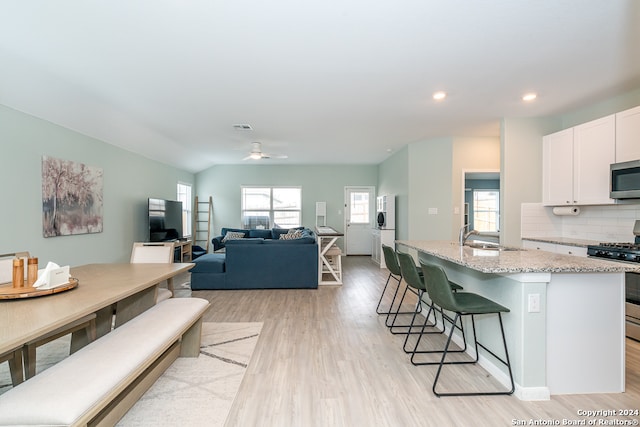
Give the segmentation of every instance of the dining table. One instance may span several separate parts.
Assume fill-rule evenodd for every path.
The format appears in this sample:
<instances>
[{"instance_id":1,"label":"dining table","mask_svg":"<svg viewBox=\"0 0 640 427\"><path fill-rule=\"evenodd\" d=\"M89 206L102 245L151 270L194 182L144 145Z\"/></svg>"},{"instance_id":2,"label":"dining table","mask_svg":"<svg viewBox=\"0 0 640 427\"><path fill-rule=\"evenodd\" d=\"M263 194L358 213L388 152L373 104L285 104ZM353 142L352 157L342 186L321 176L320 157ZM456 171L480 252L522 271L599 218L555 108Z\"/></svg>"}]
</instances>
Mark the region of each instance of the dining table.
<instances>
[{"instance_id":1,"label":"dining table","mask_svg":"<svg viewBox=\"0 0 640 427\"><path fill-rule=\"evenodd\" d=\"M91 314L96 313L96 337L103 336L114 327L118 327L154 305L159 285L192 268L194 263L140 264L121 263L119 264L89 264L70 268L70 276L77 281L77 285L69 290L37 297L0 300L0 354L8 352L42 336ZM88 340L87 334L74 334L72 346L76 348L86 344L77 340Z\"/></svg>"}]
</instances>

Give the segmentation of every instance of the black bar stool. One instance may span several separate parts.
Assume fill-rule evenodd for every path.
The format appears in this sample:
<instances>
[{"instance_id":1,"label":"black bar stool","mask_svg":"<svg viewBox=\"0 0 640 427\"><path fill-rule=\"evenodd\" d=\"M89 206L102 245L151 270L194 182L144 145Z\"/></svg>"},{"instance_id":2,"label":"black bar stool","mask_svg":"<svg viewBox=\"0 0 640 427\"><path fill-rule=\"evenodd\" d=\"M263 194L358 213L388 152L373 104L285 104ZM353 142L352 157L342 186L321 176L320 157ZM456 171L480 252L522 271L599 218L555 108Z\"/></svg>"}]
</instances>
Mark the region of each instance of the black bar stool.
<instances>
[{"instance_id":1,"label":"black bar stool","mask_svg":"<svg viewBox=\"0 0 640 427\"><path fill-rule=\"evenodd\" d=\"M509 395L513 393L515 388L508 352L501 313L509 313L509 309L495 302L477 294L464 292L460 293L452 293L445 271L439 266L420 263L429 295L433 303L441 308L455 313L454 324L461 320L462 316L471 316L476 356L473 361L453 362L445 362L454 329L451 328L433 384L432 389L436 396L463 396L486 395ZM506 366L509 373L511 387L509 391L437 393L436 388L444 364L473 364L478 361L479 353L479 347L481 347ZM486 315L489 314L497 314L498 316L506 360L501 358L477 341L475 326L475 315Z\"/></svg>"}]
</instances>

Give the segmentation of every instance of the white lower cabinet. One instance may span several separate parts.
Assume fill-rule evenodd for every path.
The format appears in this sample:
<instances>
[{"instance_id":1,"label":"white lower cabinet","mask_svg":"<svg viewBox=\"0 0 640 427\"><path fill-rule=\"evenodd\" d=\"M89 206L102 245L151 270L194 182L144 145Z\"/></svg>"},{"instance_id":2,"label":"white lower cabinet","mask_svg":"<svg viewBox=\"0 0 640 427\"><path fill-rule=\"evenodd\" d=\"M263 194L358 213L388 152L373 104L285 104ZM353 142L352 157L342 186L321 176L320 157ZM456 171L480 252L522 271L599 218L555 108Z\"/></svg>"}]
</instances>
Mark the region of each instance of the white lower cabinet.
<instances>
[{"instance_id":1,"label":"white lower cabinet","mask_svg":"<svg viewBox=\"0 0 640 427\"><path fill-rule=\"evenodd\" d=\"M374 229L372 232L372 258L375 263L380 264L382 255L381 246L381 241L380 230Z\"/></svg>"},{"instance_id":2,"label":"white lower cabinet","mask_svg":"<svg viewBox=\"0 0 640 427\"><path fill-rule=\"evenodd\" d=\"M382 250L382 244L386 245L395 249L395 230L381 229L373 229L372 233L373 237L372 258L376 263L380 265L380 268L386 268L386 264Z\"/></svg>"},{"instance_id":3,"label":"white lower cabinet","mask_svg":"<svg viewBox=\"0 0 640 427\"><path fill-rule=\"evenodd\" d=\"M558 253L570 255L583 257L587 257L587 247L582 247L566 245L562 245L558 244L555 252Z\"/></svg>"},{"instance_id":4,"label":"white lower cabinet","mask_svg":"<svg viewBox=\"0 0 640 427\"><path fill-rule=\"evenodd\" d=\"M565 245L546 242L533 241L529 240L523 240L522 245L523 249L536 250L540 250L554 253L585 257L587 256L587 248L569 245Z\"/></svg>"},{"instance_id":5,"label":"white lower cabinet","mask_svg":"<svg viewBox=\"0 0 640 427\"><path fill-rule=\"evenodd\" d=\"M523 240L522 245L524 249L541 250L549 252L556 252L556 244L551 243L534 241L528 240Z\"/></svg>"}]
</instances>

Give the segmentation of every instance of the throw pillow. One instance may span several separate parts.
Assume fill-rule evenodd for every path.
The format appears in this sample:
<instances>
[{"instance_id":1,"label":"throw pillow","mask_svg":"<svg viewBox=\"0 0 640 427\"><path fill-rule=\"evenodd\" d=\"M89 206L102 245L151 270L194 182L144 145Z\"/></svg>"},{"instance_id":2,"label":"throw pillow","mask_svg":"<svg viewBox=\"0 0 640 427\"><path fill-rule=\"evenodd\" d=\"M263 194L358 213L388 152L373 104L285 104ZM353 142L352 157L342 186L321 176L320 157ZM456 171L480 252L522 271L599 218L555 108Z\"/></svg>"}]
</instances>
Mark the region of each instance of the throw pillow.
<instances>
[{"instance_id":1,"label":"throw pillow","mask_svg":"<svg viewBox=\"0 0 640 427\"><path fill-rule=\"evenodd\" d=\"M229 240L236 240L243 239L245 235L246 234L242 232L238 232L228 231L222 241L223 242L225 242Z\"/></svg>"},{"instance_id":2,"label":"throw pillow","mask_svg":"<svg viewBox=\"0 0 640 427\"><path fill-rule=\"evenodd\" d=\"M286 234L281 234L279 238L279 239L284 240L292 240L297 239L302 237L302 231L300 230L296 230L292 229Z\"/></svg>"}]
</instances>

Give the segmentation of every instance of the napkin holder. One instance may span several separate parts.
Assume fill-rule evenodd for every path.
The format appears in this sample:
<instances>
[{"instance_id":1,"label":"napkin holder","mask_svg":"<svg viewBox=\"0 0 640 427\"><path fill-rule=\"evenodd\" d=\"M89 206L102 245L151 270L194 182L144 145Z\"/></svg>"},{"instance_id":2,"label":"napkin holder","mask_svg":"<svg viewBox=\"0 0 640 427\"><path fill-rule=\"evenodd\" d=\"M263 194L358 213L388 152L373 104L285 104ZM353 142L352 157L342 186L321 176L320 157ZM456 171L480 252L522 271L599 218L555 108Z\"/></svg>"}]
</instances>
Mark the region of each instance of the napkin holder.
<instances>
[{"instance_id":1,"label":"napkin holder","mask_svg":"<svg viewBox=\"0 0 640 427\"><path fill-rule=\"evenodd\" d=\"M33 286L37 289L43 290L44 289L51 289L69 283L70 276L69 272L70 268L69 266L60 267L55 264L50 262L45 269L39 270L38 275L38 279Z\"/></svg>"}]
</instances>

